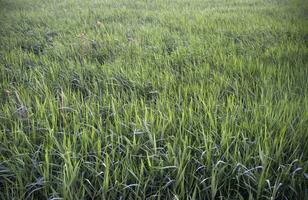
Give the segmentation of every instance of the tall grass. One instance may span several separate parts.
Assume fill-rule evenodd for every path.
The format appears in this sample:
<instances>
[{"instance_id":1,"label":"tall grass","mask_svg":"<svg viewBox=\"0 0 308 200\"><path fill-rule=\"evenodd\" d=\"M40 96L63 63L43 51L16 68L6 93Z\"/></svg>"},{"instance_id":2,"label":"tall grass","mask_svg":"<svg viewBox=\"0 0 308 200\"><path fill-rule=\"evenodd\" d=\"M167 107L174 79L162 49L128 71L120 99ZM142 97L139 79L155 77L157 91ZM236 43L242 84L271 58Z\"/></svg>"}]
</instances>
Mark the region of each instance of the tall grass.
<instances>
[{"instance_id":1,"label":"tall grass","mask_svg":"<svg viewBox=\"0 0 308 200\"><path fill-rule=\"evenodd\" d=\"M47 1L35 0L0 0L0 177L0 199L272 199L304 199L308 197L308 83L308 39L307 6L304 0L268 1L263 0L197 1L180 0L170 1L60 0Z\"/></svg>"}]
</instances>

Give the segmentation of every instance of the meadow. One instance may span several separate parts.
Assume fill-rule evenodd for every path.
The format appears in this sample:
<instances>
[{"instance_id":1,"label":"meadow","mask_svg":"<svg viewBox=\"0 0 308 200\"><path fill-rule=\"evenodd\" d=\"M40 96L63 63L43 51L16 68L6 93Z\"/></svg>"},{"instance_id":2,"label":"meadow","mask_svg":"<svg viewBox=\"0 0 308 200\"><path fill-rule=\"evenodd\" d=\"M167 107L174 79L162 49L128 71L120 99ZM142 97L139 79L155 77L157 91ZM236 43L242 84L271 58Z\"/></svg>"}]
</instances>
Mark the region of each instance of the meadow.
<instances>
[{"instance_id":1,"label":"meadow","mask_svg":"<svg viewBox=\"0 0 308 200\"><path fill-rule=\"evenodd\" d=\"M51 200L68 199L172 199L176 200L189 199L209 200L238 199L299 200L308 198L308 3L304 0L48 0L0 0L0 199L47 199Z\"/></svg>"}]
</instances>

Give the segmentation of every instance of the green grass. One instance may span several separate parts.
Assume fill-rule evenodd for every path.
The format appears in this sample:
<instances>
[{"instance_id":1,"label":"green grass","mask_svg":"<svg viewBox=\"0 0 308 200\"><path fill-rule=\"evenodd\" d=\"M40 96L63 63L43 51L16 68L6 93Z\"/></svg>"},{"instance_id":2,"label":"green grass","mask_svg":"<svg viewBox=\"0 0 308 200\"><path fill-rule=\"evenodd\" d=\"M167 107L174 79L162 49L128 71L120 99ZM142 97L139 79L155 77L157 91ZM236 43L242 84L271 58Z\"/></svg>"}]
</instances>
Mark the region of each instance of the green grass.
<instances>
[{"instance_id":1,"label":"green grass","mask_svg":"<svg viewBox=\"0 0 308 200\"><path fill-rule=\"evenodd\" d=\"M0 199L201 199L304 199L308 197L308 3L304 0L106 0L0 0Z\"/></svg>"}]
</instances>

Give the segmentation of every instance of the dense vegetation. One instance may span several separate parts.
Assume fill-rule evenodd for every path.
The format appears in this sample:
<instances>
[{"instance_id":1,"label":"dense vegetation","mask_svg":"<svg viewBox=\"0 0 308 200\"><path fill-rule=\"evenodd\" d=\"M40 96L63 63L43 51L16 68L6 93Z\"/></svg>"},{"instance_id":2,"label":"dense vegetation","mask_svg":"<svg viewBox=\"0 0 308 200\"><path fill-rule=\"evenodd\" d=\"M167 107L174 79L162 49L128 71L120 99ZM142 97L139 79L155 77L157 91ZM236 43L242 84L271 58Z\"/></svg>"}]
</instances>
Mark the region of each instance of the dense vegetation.
<instances>
[{"instance_id":1,"label":"dense vegetation","mask_svg":"<svg viewBox=\"0 0 308 200\"><path fill-rule=\"evenodd\" d=\"M93 0L0 0L0 199L200 199L304 199L308 195L308 8L306 0Z\"/></svg>"}]
</instances>

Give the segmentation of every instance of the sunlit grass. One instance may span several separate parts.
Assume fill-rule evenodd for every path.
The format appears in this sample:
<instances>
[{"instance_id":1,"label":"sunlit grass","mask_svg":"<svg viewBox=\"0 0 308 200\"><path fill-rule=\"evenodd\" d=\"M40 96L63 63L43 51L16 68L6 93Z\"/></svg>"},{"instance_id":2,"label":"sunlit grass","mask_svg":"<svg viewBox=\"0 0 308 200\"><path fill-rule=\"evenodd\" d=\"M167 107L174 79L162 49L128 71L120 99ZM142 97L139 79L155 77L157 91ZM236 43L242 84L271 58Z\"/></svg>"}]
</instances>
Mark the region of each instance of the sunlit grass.
<instances>
[{"instance_id":1,"label":"sunlit grass","mask_svg":"<svg viewBox=\"0 0 308 200\"><path fill-rule=\"evenodd\" d=\"M307 198L308 164L308 66L308 8L304 0L233 0L215 1L205 0L145 1L56 0L52 1L30 0L0 0L0 195L0 199L301 199Z\"/></svg>"}]
</instances>

